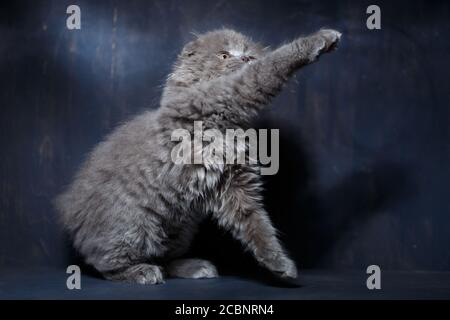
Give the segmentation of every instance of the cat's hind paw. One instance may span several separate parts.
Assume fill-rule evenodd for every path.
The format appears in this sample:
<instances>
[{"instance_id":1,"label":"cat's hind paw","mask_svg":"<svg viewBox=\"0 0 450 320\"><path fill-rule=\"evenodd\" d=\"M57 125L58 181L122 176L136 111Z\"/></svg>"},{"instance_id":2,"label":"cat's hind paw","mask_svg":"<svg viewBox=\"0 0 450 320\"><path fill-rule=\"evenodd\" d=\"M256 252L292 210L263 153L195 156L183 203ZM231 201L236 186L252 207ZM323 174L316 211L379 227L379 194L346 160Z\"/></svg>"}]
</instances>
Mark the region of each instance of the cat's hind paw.
<instances>
[{"instance_id":1,"label":"cat's hind paw","mask_svg":"<svg viewBox=\"0 0 450 320\"><path fill-rule=\"evenodd\" d=\"M145 285L146 284L157 284L164 283L164 278L162 269L160 266L142 263L131 266L123 270L117 272L113 272L105 273L104 277L110 280L119 281L131 282Z\"/></svg>"},{"instance_id":2,"label":"cat's hind paw","mask_svg":"<svg viewBox=\"0 0 450 320\"><path fill-rule=\"evenodd\" d=\"M213 278L218 277L218 272L216 268L210 261L201 259L178 259L170 262L167 267L167 271L170 277L185 278L195 279L208 278Z\"/></svg>"}]
</instances>

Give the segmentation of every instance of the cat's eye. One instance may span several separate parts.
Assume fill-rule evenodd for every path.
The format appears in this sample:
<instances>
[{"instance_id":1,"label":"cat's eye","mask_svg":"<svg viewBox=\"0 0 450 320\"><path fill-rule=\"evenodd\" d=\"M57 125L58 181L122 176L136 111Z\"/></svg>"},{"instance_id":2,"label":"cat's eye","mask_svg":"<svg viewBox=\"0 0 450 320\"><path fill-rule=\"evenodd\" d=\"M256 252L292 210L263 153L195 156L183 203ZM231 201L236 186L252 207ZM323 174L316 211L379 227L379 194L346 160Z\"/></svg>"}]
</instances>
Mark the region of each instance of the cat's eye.
<instances>
[{"instance_id":1,"label":"cat's eye","mask_svg":"<svg viewBox=\"0 0 450 320\"><path fill-rule=\"evenodd\" d=\"M219 58L223 59L223 60L227 59L231 57L230 53L226 51L222 51L218 53Z\"/></svg>"}]
</instances>

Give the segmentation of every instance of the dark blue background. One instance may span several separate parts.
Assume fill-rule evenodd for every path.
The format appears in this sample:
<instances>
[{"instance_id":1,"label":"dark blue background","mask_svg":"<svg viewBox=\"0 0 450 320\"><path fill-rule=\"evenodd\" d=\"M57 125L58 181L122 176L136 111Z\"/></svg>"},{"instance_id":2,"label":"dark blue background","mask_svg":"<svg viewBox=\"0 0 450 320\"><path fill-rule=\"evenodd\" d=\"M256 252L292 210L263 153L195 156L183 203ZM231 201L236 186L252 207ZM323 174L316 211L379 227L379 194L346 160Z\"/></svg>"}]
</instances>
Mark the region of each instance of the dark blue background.
<instances>
[{"instance_id":1,"label":"dark blue background","mask_svg":"<svg viewBox=\"0 0 450 320\"><path fill-rule=\"evenodd\" d=\"M166 1L54 1L11 1L0 6L0 265L34 266L39 265L66 266L71 260L72 253L57 222L51 199L69 182L87 152L118 124L144 109L157 107L164 80L183 44L191 39L190 31L201 32L224 26L231 27L273 46L324 27L336 28L344 34L339 50L322 58L319 63L302 70L257 122L263 128L279 128L281 136L281 161L279 175L267 179L267 206L284 242L301 267L314 268L360 268L375 263L386 269L406 269L450 270L450 108L449 50L450 6L447 1L374 1L382 8L382 30L372 32L366 28L366 8L373 1ZM227 235L207 222L193 247L195 252L215 260L223 267L237 267L251 261ZM82 30L69 31L65 28L66 9L71 3L81 6Z\"/></svg>"}]
</instances>

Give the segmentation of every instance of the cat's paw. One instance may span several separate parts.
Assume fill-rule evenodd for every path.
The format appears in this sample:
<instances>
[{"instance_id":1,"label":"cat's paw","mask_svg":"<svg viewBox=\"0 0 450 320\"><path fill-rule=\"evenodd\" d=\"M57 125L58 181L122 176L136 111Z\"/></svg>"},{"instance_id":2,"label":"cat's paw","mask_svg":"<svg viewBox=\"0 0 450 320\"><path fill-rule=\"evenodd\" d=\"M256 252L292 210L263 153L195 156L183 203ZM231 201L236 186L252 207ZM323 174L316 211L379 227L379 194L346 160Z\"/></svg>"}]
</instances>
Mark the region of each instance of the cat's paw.
<instances>
[{"instance_id":1,"label":"cat's paw","mask_svg":"<svg viewBox=\"0 0 450 320\"><path fill-rule=\"evenodd\" d=\"M340 32L330 29L321 29L316 33L306 39L306 43L308 43L307 47L309 48L309 62L313 62L317 60L321 54L329 52L336 48L340 40L342 35Z\"/></svg>"},{"instance_id":2,"label":"cat's paw","mask_svg":"<svg viewBox=\"0 0 450 320\"><path fill-rule=\"evenodd\" d=\"M196 279L207 278L213 278L218 277L218 272L214 264L207 260L201 259L179 259L172 261L167 267L167 271L170 277L187 278Z\"/></svg>"},{"instance_id":3,"label":"cat's paw","mask_svg":"<svg viewBox=\"0 0 450 320\"><path fill-rule=\"evenodd\" d=\"M103 274L105 278L111 280L116 281L120 281L131 282L145 285L146 284L157 284L164 283L164 278L162 268L156 265L145 264L144 263L140 264L134 265L118 272L109 272Z\"/></svg>"},{"instance_id":4,"label":"cat's paw","mask_svg":"<svg viewBox=\"0 0 450 320\"><path fill-rule=\"evenodd\" d=\"M143 267L138 274L135 275L132 280L136 281L137 283L145 285L146 284L157 284L164 283L164 278L162 270L159 266L153 265L148 265L144 264Z\"/></svg>"},{"instance_id":5,"label":"cat's paw","mask_svg":"<svg viewBox=\"0 0 450 320\"><path fill-rule=\"evenodd\" d=\"M203 278L214 278L218 277L218 272L216 268L213 264L208 261L204 260L202 264L198 269L193 272L190 278L198 279Z\"/></svg>"},{"instance_id":6,"label":"cat's paw","mask_svg":"<svg viewBox=\"0 0 450 320\"><path fill-rule=\"evenodd\" d=\"M317 34L317 36L321 38L323 41L323 46L322 44L321 52L328 52L336 48L341 38L342 35L343 34L335 30L329 29L321 29Z\"/></svg>"},{"instance_id":7,"label":"cat's paw","mask_svg":"<svg viewBox=\"0 0 450 320\"><path fill-rule=\"evenodd\" d=\"M262 261L262 264L278 277L285 279L296 279L298 275L297 268L295 262L283 254L276 254Z\"/></svg>"}]
</instances>

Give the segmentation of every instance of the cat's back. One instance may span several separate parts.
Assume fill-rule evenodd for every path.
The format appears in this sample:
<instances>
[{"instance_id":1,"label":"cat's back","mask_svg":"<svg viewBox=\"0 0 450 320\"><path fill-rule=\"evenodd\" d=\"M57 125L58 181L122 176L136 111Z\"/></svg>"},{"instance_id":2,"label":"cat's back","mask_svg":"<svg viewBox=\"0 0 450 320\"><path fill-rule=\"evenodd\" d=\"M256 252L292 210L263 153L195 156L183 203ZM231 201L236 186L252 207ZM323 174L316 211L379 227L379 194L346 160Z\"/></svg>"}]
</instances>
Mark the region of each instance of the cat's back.
<instances>
[{"instance_id":1,"label":"cat's back","mask_svg":"<svg viewBox=\"0 0 450 320\"><path fill-rule=\"evenodd\" d=\"M119 192L134 180L133 174L137 171L147 171L152 170L152 162L157 162L160 157L165 156L159 149L158 138L160 134L160 130L157 119L159 110L154 111L147 111L120 125L92 150L76 175L73 181L65 191L55 199L55 205L60 214L63 224L70 226L75 216L82 216L109 205L114 206L114 194Z\"/></svg>"}]
</instances>

